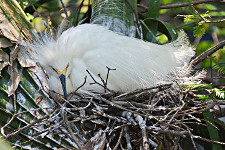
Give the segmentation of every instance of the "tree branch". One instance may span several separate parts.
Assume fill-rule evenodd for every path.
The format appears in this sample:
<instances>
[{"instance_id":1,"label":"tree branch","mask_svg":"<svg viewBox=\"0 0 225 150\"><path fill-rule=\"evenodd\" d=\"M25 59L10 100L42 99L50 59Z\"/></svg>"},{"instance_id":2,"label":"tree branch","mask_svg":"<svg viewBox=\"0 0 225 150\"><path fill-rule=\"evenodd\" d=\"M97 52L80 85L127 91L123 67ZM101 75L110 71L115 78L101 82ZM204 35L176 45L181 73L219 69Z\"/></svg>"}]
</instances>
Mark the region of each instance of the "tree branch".
<instances>
[{"instance_id":1,"label":"tree branch","mask_svg":"<svg viewBox=\"0 0 225 150\"><path fill-rule=\"evenodd\" d=\"M173 8L184 7L188 6L192 4L192 5L196 5L205 3L216 2L224 2L221 0L201 0L197 1L193 1L189 3L184 3L170 4L160 6L160 9L168 9ZM145 10L141 13L144 13L148 11L148 7L144 5L140 4L137 5L137 6L142 8Z\"/></svg>"}]
</instances>

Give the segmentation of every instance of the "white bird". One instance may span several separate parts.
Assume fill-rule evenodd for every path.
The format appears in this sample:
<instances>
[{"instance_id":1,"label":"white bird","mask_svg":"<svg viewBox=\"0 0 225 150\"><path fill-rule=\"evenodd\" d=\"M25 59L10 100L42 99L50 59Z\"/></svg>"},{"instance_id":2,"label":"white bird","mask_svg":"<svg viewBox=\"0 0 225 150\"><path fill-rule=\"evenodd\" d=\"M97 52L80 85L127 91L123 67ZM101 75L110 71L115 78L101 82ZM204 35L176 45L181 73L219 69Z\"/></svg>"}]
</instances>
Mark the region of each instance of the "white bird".
<instances>
[{"instance_id":1,"label":"white bird","mask_svg":"<svg viewBox=\"0 0 225 150\"><path fill-rule=\"evenodd\" d=\"M101 26L93 24L84 24L72 27L65 31L56 39L47 36L40 40L40 39L35 43L30 46L35 52L34 57L45 69L49 77L48 81L49 89L61 94L64 94L65 100L68 94L74 91L84 83L85 76L87 76L87 82L80 88L83 90L92 90L101 93L105 91L105 88L97 84L89 84L94 82L93 78L99 83L103 85L101 78L105 80L107 77L107 71L106 66L112 69L117 69L109 71L109 76L107 82L107 88L114 91L122 92L126 92L141 88L150 87L166 81L171 81L174 73L181 67L190 60L194 53L193 48L183 43L182 37L172 44L160 45L143 41L138 39L117 34ZM101 79L98 75L100 73ZM88 70L90 74L86 71Z\"/></svg>"}]
</instances>

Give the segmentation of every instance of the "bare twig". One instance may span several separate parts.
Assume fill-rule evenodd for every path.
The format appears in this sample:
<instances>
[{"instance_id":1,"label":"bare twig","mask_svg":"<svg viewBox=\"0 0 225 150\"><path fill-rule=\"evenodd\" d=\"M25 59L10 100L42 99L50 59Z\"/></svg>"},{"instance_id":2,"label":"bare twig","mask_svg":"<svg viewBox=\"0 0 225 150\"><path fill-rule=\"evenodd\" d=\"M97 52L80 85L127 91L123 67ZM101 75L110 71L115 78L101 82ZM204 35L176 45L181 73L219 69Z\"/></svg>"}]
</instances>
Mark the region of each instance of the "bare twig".
<instances>
[{"instance_id":1,"label":"bare twig","mask_svg":"<svg viewBox=\"0 0 225 150\"><path fill-rule=\"evenodd\" d=\"M72 27L72 24L70 20L67 12L64 4L62 0L60 0L62 6L64 10L66 17L69 22L71 27Z\"/></svg>"},{"instance_id":2,"label":"bare twig","mask_svg":"<svg viewBox=\"0 0 225 150\"><path fill-rule=\"evenodd\" d=\"M86 69L87 72L94 82L95 83L90 83L92 86L92 84L96 84L100 86L109 91L113 92L113 91L109 89L106 87L105 88L104 82L103 83L103 85L96 81L92 74L87 70ZM101 80L102 81L105 81L103 80L102 80L101 75L100 77L100 73L99 76Z\"/></svg>"},{"instance_id":3,"label":"bare twig","mask_svg":"<svg viewBox=\"0 0 225 150\"><path fill-rule=\"evenodd\" d=\"M202 53L190 62L190 65L196 65L201 61L207 58L217 51L225 46L225 40L223 41L222 41L218 44L210 48L204 52ZM204 55L206 56L203 56Z\"/></svg>"},{"instance_id":4,"label":"bare twig","mask_svg":"<svg viewBox=\"0 0 225 150\"><path fill-rule=\"evenodd\" d=\"M138 94L144 91L148 91L154 89L163 89L163 90L168 88L171 87L171 84L163 84L165 85L161 85L148 88L143 89L139 89L129 92L122 94L113 98L113 100L116 100L120 98L133 95Z\"/></svg>"},{"instance_id":5,"label":"bare twig","mask_svg":"<svg viewBox=\"0 0 225 150\"><path fill-rule=\"evenodd\" d=\"M83 5L84 1L85 0L82 0L82 1L79 6L78 9L77 15L75 16L77 16L76 19L76 24L78 24L80 14L81 8L82 8L84 4Z\"/></svg>"},{"instance_id":6,"label":"bare twig","mask_svg":"<svg viewBox=\"0 0 225 150\"><path fill-rule=\"evenodd\" d=\"M223 2L223 0L200 0L198 1L194 1L186 3L169 4L160 6L160 9L169 9L173 8L184 7L192 5L196 5L205 3L218 2ZM144 5L140 4L137 5L137 6L142 8L144 9L143 13L147 12L148 11L148 7Z\"/></svg>"},{"instance_id":7,"label":"bare twig","mask_svg":"<svg viewBox=\"0 0 225 150\"><path fill-rule=\"evenodd\" d=\"M107 70L107 75L105 83L106 88L107 86L108 80L110 71L112 70L116 70L117 69L112 69L106 66ZM106 91L105 90L105 92L106 92Z\"/></svg>"},{"instance_id":8,"label":"bare twig","mask_svg":"<svg viewBox=\"0 0 225 150\"><path fill-rule=\"evenodd\" d=\"M127 145L127 149L130 150L132 150L132 148L130 136L129 133L130 135L129 131L130 133L128 126L125 126L124 128L126 141Z\"/></svg>"},{"instance_id":9,"label":"bare twig","mask_svg":"<svg viewBox=\"0 0 225 150\"><path fill-rule=\"evenodd\" d=\"M64 112L64 116L65 124L67 128L69 133L70 133L70 135L79 148L81 150L82 149L82 145L81 147L80 143L78 139L74 134L71 128L71 126L67 118L67 114L68 113Z\"/></svg>"},{"instance_id":10,"label":"bare twig","mask_svg":"<svg viewBox=\"0 0 225 150\"><path fill-rule=\"evenodd\" d=\"M31 123L25 126L10 134L4 136L4 138L8 139L14 137L23 131L30 128L31 127L37 123L41 122L42 120L46 119L51 115L48 114L46 115L42 117L41 117L35 121L34 121ZM56 111L55 109L54 112Z\"/></svg>"},{"instance_id":11,"label":"bare twig","mask_svg":"<svg viewBox=\"0 0 225 150\"><path fill-rule=\"evenodd\" d=\"M123 133L124 128L122 128L120 134L119 138L114 148L113 149L113 150L117 150L118 147L121 141L121 140Z\"/></svg>"},{"instance_id":12,"label":"bare twig","mask_svg":"<svg viewBox=\"0 0 225 150\"><path fill-rule=\"evenodd\" d=\"M84 82L81 84L83 85L81 85L76 89L74 93L75 93L81 88L84 86L87 80L87 76L84 77Z\"/></svg>"},{"instance_id":13,"label":"bare twig","mask_svg":"<svg viewBox=\"0 0 225 150\"><path fill-rule=\"evenodd\" d=\"M215 141L204 138L200 136L192 135L193 140L194 139L196 139L209 143L216 144L225 146L225 143L223 142Z\"/></svg>"}]
</instances>

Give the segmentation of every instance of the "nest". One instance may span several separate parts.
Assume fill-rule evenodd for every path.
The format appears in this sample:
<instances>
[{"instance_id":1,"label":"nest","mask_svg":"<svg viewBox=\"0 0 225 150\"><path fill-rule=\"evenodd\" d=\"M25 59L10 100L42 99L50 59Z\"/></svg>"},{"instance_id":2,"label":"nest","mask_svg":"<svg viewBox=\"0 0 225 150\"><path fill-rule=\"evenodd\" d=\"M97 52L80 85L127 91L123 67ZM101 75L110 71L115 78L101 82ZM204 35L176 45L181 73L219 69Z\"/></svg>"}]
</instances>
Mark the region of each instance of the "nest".
<instances>
[{"instance_id":1,"label":"nest","mask_svg":"<svg viewBox=\"0 0 225 150\"><path fill-rule=\"evenodd\" d=\"M188 137L199 139L201 137L191 134L192 129L188 127L188 123L202 124L200 120L192 115L196 113L200 113L205 110L213 107L216 104L199 101L195 101L189 98L188 93L181 88L176 88L171 84L165 84L149 88L136 90L131 92L122 94L113 92L109 92L104 94L99 94L90 92L72 93L66 101L61 95L60 100L58 93L50 92L51 97L55 97L58 95L57 106L54 111L56 112L60 112L58 116L58 121L63 123L66 128L68 133L67 136L76 143L78 149L149 149L154 149L160 145L166 149L182 149L180 145L180 139Z\"/></svg>"}]
</instances>

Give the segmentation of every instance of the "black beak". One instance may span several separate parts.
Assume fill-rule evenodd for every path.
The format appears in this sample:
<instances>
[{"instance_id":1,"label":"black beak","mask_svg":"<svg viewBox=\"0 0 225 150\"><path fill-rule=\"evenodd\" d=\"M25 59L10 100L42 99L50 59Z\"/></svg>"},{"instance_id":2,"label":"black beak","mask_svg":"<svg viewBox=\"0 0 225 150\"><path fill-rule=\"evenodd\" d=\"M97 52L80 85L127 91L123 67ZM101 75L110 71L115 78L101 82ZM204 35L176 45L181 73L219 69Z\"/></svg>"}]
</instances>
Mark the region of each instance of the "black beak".
<instances>
[{"instance_id":1,"label":"black beak","mask_svg":"<svg viewBox=\"0 0 225 150\"><path fill-rule=\"evenodd\" d=\"M67 100L67 96L66 85L66 78L64 74L60 74L59 78L61 82L62 87L64 95L64 99Z\"/></svg>"}]
</instances>

